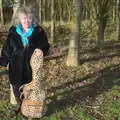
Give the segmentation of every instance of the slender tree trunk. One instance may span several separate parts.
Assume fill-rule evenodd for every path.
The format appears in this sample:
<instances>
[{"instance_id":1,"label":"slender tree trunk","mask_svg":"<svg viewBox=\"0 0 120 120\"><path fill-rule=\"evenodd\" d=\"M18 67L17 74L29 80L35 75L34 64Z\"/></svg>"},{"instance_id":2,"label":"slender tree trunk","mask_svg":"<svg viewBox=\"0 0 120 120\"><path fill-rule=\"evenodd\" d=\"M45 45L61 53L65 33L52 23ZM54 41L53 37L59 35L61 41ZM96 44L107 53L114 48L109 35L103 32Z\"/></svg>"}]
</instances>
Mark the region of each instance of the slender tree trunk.
<instances>
[{"instance_id":1,"label":"slender tree trunk","mask_svg":"<svg viewBox=\"0 0 120 120\"><path fill-rule=\"evenodd\" d=\"M42 24L42 0L39 0L39 20L41 26Z\"/></svg>"},{"instance_id":2,"label":"slender tree trunk","mask_svg":"<svg viewBox=\"0 0 120 120\"><path fill-rule=\"evenodd\" d=\"M103 48L104 40L104 35L103 24L100 23L98 26L98 30L97 39L97 45L99 49L102 49Z\"/></svg>"},{"instance_id":3,"label":"slender tree trunk","mask_svg":"<svg viewBox=\"0 0 120 120\"><path fill-rule=\"evenodd\" d=\"M117 40L120 41L120 0L117 0Z\"/></svg>"},{"instance_id":4,"label":"slender tree trunk","mask_svg":"<svg viewBox=\"0 0 120 120\"><path fill-rule=\"evenodd\" d=\"M26 0L24 0L23 3L25 6L26 4Z\"/></svg>"},{"instance_id":5,"label":"slender tree trunk","mask_svg":"<svg viewBox=\"0 0 120 120\"><path fill-rule=\"evenodd\" d=\"M68 21L71 22L71 10L70 9L68 13L69 13Z\"/></svg>"},{"instance_id":6,"label":"slender tree trunk","mask_svg":"<svg viewBox=\"0 0 120 120\"><path fill-rule=\"evenodd\" d=\"M0 10L1 14L0 12L1 16L0 15L1 18L1 24L3 25L4 24L4 20L3 11L3 0L0 0Z\"/></svg>"},{"instance_id":7,"label":"slender tree trunk","mask_svg":"<svg viewBox=\"0 0 120 120\"><path fill-rule=\"evenodd\" d=\"M62 0L58 0L59 12L59 22L60 24L63 23L63 13L62 4Z\"/></svg>"},{"instance_id":8,"label":"slender tree trunk","mask_svg":"<svg viewBox=\"0 0 120 120\"><path fill-rule=\"evenodd\" d=\"M114 5L113 8L112 19L113 17L113 23L117 22L116 21L116 5ZM116 3L115 2L115 4L116 4Z\"/></svg>"},{"instance_id":9,"label":"slender tree trunk","mask_svg":"<svg viewBox=\"0 0 120 120\"><path fill-rule=\"evenodd\" d=\"M39 18L39 24L42 25L42 0L36 0L37 3L39 7L38 16L39 16L38 20Z\"/></svg>"},{"instance_id":10,"label":"slender tree trunk","mask_svg":"<svg viewBox=\"0 0 120 120\"><path fill-rule=\"evenodd\" d=\"M20 6L21 4L21 0L15 0L15 3L13 5L13 17L14 19L15 14L17 10Z\"/></svg>"},{"instance_id":11,"label":"slender tree trunk","mask_svg":"<svg viewBox=\"0 0 120 120\"><path fill-rule=\"evenodd\" d=\"M66 61L67 66L75 66L75 67L79 65L79 57L80 49L79 51L80 47L80 26L81 18L82 4L82 0L74 0L74 6L73 6L75 13L75 17L74 15L75 19L75 23L72 23L71 26L71 31L72 33L70 34L71 36L69 44L69 49L68 53L67 62Z\"/></svg>"},{"instance_id":12,"label":"slender tree trunk","mask_svg":"<svg viewBox=\"0 0 120 120\"><path fill-rule=\"evenodd\" d=\"M68 1L70 2L66 1L68 14L68 22L71 22L72 17L71 19L72 14L72 10L73 6L72 7L73 3L73 0Z\"/></svg>"},{"instance_id":13,"label":"slender tree trunk","mask_svg":"<svg viewBox=\"0 0 120 120\"><path fill-rule=\"evenodd\" d=\"M46 0L43 0L43 20L45 23L46 19Z\"/></svg>"},{"instance_id":14,"label":"slender tree trunk","mask_svg":"<svg viewBox=\"0 0 120 120\"><path fill-rule=\"evenodd\" d=\"M90 10L89 12L90 16L89 14L90 19L89 22L90 20L89 24L91 33L93 29L93 18L92 13L93 15L92 10Z\"/></svg>"},{"instance_id":15,"label":"slender tree trunk","mask_svg":"<svg viewBox=\"0 0 120 120\"><path fill-rule=\"evenodd\" d=\"M98 26L97 35L97 47L100 51L102 49L104 44L103 45L104 41L104 33L107 23L107 22L109 15L108 13L111 7L112 1L112 0L107 1L109 0L100 0L102 1L96 0L94 3L95 14L96 16L96 21Z\"/></svg>"},{"instance_id":16,"label":"slender tree trunk","mask_svg":"<svg viewBox=\"0 0 120 120\"><path fill-rule=\"evenodd\" d=\"M55 41L55 8L54 4L56 4L54 2L56 1L52 0L51 1L51 43L52 45Z\"/></svg>"},{"instance_id":17,"label":"slender tree trunk","mask_svg":"<svg viewBox=\"0 0 120 120\"><path fill-rule=\"evenodd\" d=\"M98 26L97 41L97 45L98 49L102 50L101 49L103 48L104 42L104 33L106 26L108 18L108 15L106 15L106 18L105 16L101 22L99 19Z\"/></svg>"}]
</instances>

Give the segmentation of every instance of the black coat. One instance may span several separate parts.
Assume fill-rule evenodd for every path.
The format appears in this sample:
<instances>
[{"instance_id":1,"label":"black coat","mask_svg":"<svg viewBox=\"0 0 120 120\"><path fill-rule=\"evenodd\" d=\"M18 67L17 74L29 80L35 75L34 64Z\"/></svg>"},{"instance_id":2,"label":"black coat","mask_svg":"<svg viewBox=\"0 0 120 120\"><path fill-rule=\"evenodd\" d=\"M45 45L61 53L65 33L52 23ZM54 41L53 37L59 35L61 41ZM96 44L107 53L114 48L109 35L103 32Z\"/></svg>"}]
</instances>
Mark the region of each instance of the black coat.
<instances>
[{"instance_id":1,"label":"black coat","mask_svg":"<svg viewBox=\"0 0 120 120\"><path fill-rule=\"evenodd\" d=\"M0 63L1 66L5 66L5 68L8 64L9 62L9 80L11 84L16 85L21 85L30 82L32 78L30 63L30 59L33 52L35 48L39 48L43 51L44 55L48 52L49 48L49 44L45 33L43 29L39 26L35 27L33 32L31 36L29 38L29 44L28 48L25 48L23 47L20 35L16 32L16 27L12 26L9 31L8 37L3 47L1 52Z\"/></svg>"}]
</instances>

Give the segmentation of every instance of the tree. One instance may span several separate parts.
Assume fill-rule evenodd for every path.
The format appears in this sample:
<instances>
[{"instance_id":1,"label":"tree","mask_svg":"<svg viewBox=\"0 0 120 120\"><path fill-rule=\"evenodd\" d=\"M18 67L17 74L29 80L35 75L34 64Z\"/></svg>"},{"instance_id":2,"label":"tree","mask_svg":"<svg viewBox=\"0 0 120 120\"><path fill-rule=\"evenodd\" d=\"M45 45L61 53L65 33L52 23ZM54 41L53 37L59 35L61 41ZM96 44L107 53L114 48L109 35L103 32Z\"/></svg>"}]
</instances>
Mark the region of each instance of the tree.
<instances>
[{"instance_id":1,"label":"tree","mask_svg":"<svg viewBox=\"0 0 120 120\"><path fill-rule=\"evenodd\" d=\"M17 10L20 6L21 4L21 0L12 0L13 8L13 17L14 17Z\"/></svg>"},{"instance_id":2,"label":"tree","mask_svg":"<svg viewBox=\"0 0 120 120\"><path fill-rule=\"evenodd\" d=\"M112 7L112 13L111 11L112 14L112 18L114 24L116 22L116 18L117 14L116 15L117 7L117 0L114 0L114 3Z\"/></svg>"},{"instance_id":3,"label":"tree","mask_svg":"<svg viewBox=\"0 0 120 120\"><path fill-rule=\"evenodd\" d=\"M42 0L43 6L43 20L45 23L46 19L46 0Z\"/></svg>"},{"instance_id":4,"label":"tree","mask_svg":"<svg viewBox=\"0 0 120 120\"><path fill-rule=\"evenodd\" d=\"M97 26L98 24L97 39L97 45L98 49L102 49L103 48L104 40L104 33L107 23L107 22L109 15L108 16L109 12L111 6L112 0L96 0L92 3L94 4L94 10L95 8L94 12L95 11Z\"/></svg>"},{"instance_id":5,"label":"tree","mask_svg":"<svg viewBox=\"0 0 120 120\"><path fill-rule=\"evenodd\" d=\"M24 0L23 0L23 4L26 5L26 1Z\"/></svg>"},{"instance_id":6,"label":"tree","mask_svg":"<svg viewBox=\"0 0 120 120\"><path fill-rule=\"evenodd\" d=\"M4 1L0 0L0 13L1 11L0 15L1 19L1 24L4 24L4 20L3 13L3 2Z\"/></svg>"},{"instance_id":7,"label":"tree","mask_svg":"<svg viewBox=\"0 0 120 120\"><path fill-rule=\"evenodd\" d=\"M41 26L42 24L42 0L36 0L36 1L39 6L39 20Z\"/></svg>"},{"instance_id":8,"label":"tree","mask_svg":"<svg viewBox=\"0 0 120 120\"><path fill-rule=\"evenodd\" d=\"M55 41L55 33L54 35L55 31L55 9L54 2L56 1L52 0L51 1L51 43L52 45Z\"/></svg>"},{"instance_id":9,"label":"tree","mask_svg":"<svg viewBox=\"0 0 120 120\"><path fill-rule=\"evenodd\" d=\"M68 13L68 21L71 22L71 18L72 10L73 0L65 0Z\"/></svg>"},{"instance_id":10,"label":"tree","mask_svg":"<svg viewBox=\"0 0 120 120\"><path fill-rule=\"evenodd\" d=\"M68 53L67 62L66 61L67 66L78 66L79 64L79 55L80 49L79 51L80 47L80 24L81 20L82 8L82 0L75 0L73 1L73 5L74 15L76 15L72 17L72 21L70 27L71 25L71 32L70 36L69 49Z\"/></svg>"},{"instance_id":11,"label":"tree","mask_svg":"<svg viewBox=\"0 0 120 120\"><path fill-rule=\"evenodd\" d=\"M117 39L119 42L120 38L120 0L117 0Z\"/></svg>"},{"instance_id":12,"label":"tree","mask_svg":"<svg viewBox=\"0 0 120 120\"><path fill-rule=\"evenodd\" d=\"M63 14L62 4L63 6L63 0L58 0L58 6L59 18L59 22L62 23L63 23L63 17L62 19L63 15L62 12Z\"/></svg>"}]
</instances>

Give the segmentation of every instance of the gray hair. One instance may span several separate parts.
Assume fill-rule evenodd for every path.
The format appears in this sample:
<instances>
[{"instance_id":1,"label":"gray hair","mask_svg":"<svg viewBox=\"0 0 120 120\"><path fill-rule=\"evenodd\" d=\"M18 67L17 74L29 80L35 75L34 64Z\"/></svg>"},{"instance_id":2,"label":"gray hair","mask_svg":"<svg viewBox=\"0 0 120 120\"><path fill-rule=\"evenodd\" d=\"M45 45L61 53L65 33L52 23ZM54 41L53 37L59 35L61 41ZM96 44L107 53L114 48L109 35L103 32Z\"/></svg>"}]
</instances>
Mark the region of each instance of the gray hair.
<instances>
[{"instance_id":1,"label":"gray hair","mask_svg":"<svg viewBox=\"0 0 120 120\"><path fill-rule=\"evenodd\" d=\"M14 27L15 26L19 24L20 24L20 14L23 13L28 14L32 14L33 19L32 17L32 23L34 27L39 25L39 23L37 19L36 13L34 9L30 7L23 6L19 8L18 9L12 19L12 23Z\"/></svg>"}]
</instances>

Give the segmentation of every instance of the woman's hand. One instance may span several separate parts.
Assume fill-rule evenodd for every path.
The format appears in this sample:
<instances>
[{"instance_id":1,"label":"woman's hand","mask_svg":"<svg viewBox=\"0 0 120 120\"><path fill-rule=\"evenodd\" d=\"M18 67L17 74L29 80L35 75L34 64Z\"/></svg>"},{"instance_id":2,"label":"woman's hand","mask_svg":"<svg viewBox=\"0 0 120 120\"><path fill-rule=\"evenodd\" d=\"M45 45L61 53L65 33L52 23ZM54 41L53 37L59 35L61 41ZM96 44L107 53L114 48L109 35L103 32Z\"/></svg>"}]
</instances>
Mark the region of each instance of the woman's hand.
<instances>
[{"instance_id":1,"label":"woman's hand","mask_svg":"<svg viewBox=\"0 0 120 120\"><path fill-rule=\"evenodd\" d=\"M37 48L35 51L37 56L40 56L42 54L42 50Z\"/></svg>"}]
</instances>

